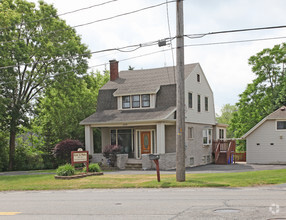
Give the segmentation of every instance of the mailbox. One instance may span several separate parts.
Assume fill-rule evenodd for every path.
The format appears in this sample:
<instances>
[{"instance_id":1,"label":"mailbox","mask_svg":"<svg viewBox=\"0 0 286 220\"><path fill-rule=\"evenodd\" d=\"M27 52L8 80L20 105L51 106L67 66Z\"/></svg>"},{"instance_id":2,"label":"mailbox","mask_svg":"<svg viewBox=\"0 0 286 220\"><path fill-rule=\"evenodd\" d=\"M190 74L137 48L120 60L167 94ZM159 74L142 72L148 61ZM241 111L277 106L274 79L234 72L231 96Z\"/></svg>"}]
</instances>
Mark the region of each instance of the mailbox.
<instances>
[{"instance_id":1,"label":"mailbox","mask_svg":"<svg viewBox=\"0 0 286 220\"><path fill-rule=\"evenodd\" d=\"M149 155L149 159L154 161L155 165L156 163L157 177L157 181L160 182L160 176L159 163L160 155L150 154Z\"/></svg>"},{"instance_id":2,"label":"mailbox","mask_svg":"<svg viewBox=\"0 0 286 220\"><path fill-rule=\"evenodd\" d=\"M156 160L160 159L160 155L150 154L149 155L149 159L152 160Z\"/></svg>"}]
</instances>

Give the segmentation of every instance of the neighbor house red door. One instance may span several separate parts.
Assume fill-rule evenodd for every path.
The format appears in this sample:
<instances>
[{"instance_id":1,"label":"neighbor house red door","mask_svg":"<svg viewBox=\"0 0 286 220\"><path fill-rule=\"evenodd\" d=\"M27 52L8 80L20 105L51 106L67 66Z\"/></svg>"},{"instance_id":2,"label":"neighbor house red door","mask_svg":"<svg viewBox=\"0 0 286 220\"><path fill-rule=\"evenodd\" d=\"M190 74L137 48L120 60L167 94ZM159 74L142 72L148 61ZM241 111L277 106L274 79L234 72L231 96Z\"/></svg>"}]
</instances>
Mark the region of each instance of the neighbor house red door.
<instances>
[{"instance_id":1,"label":"neighbor house red door","mask_svg":"<svg viewBox=\"0 0 286 220\"><path fill-rule=\"evenodd\" d=\"M150 154L151 152L151 132L149 131L143 131L145 132L141 132L141 154Z\"/></svg>"}]
</instances>

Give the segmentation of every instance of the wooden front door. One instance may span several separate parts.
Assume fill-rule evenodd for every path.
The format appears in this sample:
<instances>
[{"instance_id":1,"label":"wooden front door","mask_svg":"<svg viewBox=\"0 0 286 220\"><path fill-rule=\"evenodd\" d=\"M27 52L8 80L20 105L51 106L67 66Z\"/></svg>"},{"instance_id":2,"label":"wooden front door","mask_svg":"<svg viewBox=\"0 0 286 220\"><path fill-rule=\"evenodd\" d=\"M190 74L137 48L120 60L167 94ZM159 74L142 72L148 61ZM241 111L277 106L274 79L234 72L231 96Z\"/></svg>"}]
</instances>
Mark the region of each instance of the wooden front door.
<instances>
[{"instance_id":1,"label":"wooden front door","mask_svg":"<svg viewBox=\"0 0 286 220\"><path fill-rule=\"evenodd\" d=\"M145 131L143 132L142 130L141 135L141 154L150 154L151 152L151 131Z\"/></svg>"}]
</instances>

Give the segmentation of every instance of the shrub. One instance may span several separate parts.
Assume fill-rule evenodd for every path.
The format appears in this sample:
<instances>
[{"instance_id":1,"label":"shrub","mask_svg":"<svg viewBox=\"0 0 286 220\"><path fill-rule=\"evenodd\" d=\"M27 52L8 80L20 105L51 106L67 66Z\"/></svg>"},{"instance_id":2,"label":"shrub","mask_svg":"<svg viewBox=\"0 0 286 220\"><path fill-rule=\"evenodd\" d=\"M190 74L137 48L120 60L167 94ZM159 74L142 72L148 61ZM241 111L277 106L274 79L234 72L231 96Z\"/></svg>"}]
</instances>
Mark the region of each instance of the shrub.
<instances>
[{"instance_id":1,"label":"shrub","mask_svg":"<svg viewBox=\"0 0 286 220\"><path fill-rule=\"evenodd\" d=\"M101 172L101 169L98 163L93 163L95 164L90 164L89 167L89 172ZM84 167L83 170L83 172L86 172L86 167Z\"/></svg>"},{"instance_id":2,"label":"shrub","mask_svg":"<svg viewBox=\"0 0 286 220\"><path fill-rule=\"evenodd\" d=\"M69 176L74 175L75 171L75 168L70 164L67 164L63 165L57 168L59 169L56 170L56 174L59 176Z\"/></svg>"},{"instance_id":3,"label":"shrub","mask_svg":"<svg viewBox=\"0 0 286 220\"><path fill-rule=\"evenodd\" d=\"M119 145L106 145L103 149L103 156L107 158L108 159L108 163L110 167L111 166L114 167L116 162L116 154L120 153L121 152L123 148Z\"/></svg>"},{"instance_id":4,"label":"shrub","mask_svg":"<svg viewBox=\"0 0 286 220\"><path fill-rule=\"evenodd\" d=\"M73 151L77 151L79 147L80 148L83 148L83 144L78 140L74 140L68 139L66 140L64 140L57 144L53 150L53 154L54 156L57 160L58 164L72 163L71 162L71 152Z\"/></svg>"},{"instance_id":5,"label":"shrub","mask_svg":"<svg viewBox=\"0 0 286 220\"><path fill-rule=\"evenodd\" d=\"M106 145L103 149L103 156L107 158L108 158L110 154L117 154L121 152L122 148L120 145Z\"/></svg>"},{"instance_id":6,"label":"shrub","mask_svg":"<svg viewBox=\"0 0 286 220\"><path fill-rule=\"evenodd\" d=\"M17 170L32 170L43 169L44 167L44 162L42 156L42 154L43 152L33 148L29 146L17 146L15 152L15 160L14 169Z\"/></svg>"}]
</instances>

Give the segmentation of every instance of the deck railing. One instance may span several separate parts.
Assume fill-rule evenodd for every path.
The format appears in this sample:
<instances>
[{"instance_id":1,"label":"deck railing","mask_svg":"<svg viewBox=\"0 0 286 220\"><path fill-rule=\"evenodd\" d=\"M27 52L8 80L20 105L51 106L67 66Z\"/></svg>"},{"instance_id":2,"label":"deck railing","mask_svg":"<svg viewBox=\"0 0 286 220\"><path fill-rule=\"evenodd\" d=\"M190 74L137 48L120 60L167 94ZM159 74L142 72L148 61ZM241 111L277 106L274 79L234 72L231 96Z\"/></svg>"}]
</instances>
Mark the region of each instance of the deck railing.
<instances>
[{"instance_id":1,"label":"deck railing","mask_svg":"<svg viewBox=\"0 0 286 220\"><path fill-rule=\"evenodd\" d=\"M217 141L213 141L213 151L215 155L215 164L218 161L221 154L221 152L223 152L227 154L225 164L227 164L229 160L231 161L232 157L235 163L235 158L232 156L235 154L236 142L235 140L219 140Z\"/></svg>"}]
</instances>

